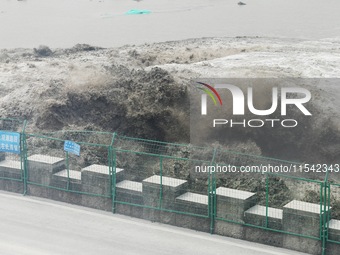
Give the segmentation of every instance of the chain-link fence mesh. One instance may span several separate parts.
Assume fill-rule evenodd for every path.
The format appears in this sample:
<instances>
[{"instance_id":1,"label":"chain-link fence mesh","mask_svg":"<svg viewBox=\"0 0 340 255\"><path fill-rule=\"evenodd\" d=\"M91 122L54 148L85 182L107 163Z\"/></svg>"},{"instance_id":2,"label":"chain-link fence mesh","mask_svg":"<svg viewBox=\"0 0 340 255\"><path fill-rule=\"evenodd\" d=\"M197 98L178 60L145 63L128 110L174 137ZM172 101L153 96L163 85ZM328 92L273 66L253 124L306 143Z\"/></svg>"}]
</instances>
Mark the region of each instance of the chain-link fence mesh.
<instances>
[{"instance_id":1,"label":"chain-link fence mesh","mask_svg":"<svg viewBox=\"0 0 340 255\"><path fill-rule=\"evenodd\" d=\"M155 209L169 212L169 211L198 216L208 217L208 190L209 192L208 173L195 176L195 167L210 162L212 155L212 149L194 147L187 145L166 143L158 141L153 141L122 136L117 136L115 140L114 147L116 163L117 167L124 169L125 175L125 180L116 184L117 195L114 201L119 204L126 204Z\"/></svg>"},{"instance_id":2,"label":"chain-link fence mesh","mask_svg":"<svg viewBox=\"0 0 340 255\"><path fill-rule=\"evenodd\" d=\"M327 227L328 230L327 235L327 240L331 243L340 244L340 184L334 183L334 182L329 185L329 187L330 191L328 195L328 205L331 209L331 213L329 219Z\"/></svg>"},{"instance_id":3,"label":"chain-link fence mesh","mask_svg":"<svg viewBox=\"0 0 340 255\"><path fill-rule=\"evenodd\" d=\"M53 188L65 191L111 198L112 184L113 158L112 151L113 134L111 133L70 131L57 132L42 134L29 134L26 139L27 147L27 164L28 184L49 188ZM65 141L71 141L80 145L81 149L79 155L64 150Z\"/></svg>"},{"instance_id":4,"label":"chain-link fence mesh","mask_svg":"<svg viewBox=\"0 0 340 255\"><path fill-rule=\"evenodd\" d=\"M220 221L224 221L271 230L300 237L321 240L324 230L325 222L324 215L328 215L329 208L324 207L324 200L320 199L325 172L318 175L307 174L318 178L312 179L303 178L305 173L304 164L259 156L224 150L218 147L198 147L190 145L170 144L162 142L118 136L114 144L117 166L124 168L127 180L117 183L117 195L115 202L119 204L125 204L184 215L207 217L211 222L210 228L213 233L214 225ZM150 217L144 213L143 218L155 219L154 215ZM172 218L166 215L168 222L172 222ZM184 225L183 218L177 217ZM185 221L188 225L190 220ZM308 228L302 226L307 224Z\"/></svg>"},{"instance_id":5,"label":"chain-link fence mesh","mask_svg":"<svg viewBox=\"0 0 340 255\"><path fill-rule=\"evenodd\" d=\"M310 239L340 243L340 186L337 181L337 175L333 173L311 171L309 164L291 162L226 150L218 146L206 147L199 147L186 144L176 144L121 136L114 133L82 131L66 131L38 134L25 134L23 122L0 119L0 131L21 133L20 154L4 152L0 153L0 188L9 190L2 182L9 178L22 182L24 187L28 185L29 194L37 195L79 204L101 208L111 209L134 216L188 227L213 233L220 223L224 222L264 229ZM81 150L79 156L64 150L65 141L71 141L80 145ZM16 176L9 174L9 169L15 165L18 171ZM45 190L56 190L59 192L50 192Z\"/></svg>"}]
</instances>

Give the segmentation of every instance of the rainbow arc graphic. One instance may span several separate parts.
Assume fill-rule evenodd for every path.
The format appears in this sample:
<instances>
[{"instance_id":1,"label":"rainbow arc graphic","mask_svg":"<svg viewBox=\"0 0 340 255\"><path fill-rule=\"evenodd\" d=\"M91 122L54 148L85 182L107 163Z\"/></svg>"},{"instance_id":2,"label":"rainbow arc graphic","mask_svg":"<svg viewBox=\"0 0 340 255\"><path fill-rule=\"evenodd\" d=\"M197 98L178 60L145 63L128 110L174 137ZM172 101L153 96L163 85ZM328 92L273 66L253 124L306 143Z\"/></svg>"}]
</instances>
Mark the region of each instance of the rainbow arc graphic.
<instances>
[{"instance_id":1,"label":"rainbow arc graphic","mask_svg":"<svg viewBox=\"0 0 340 255\"><path fill-rule=\"evenodd\" d=\"M199 87L197 88L205 92L211 98L215 105L217 105L217 100L218 100L220 105L222 105L222 101L220 96L218 92L215 89L215 88L208 84L201 82L196 82L199 84L203 86L204 87Z\"/></svg>"}]
</instances>

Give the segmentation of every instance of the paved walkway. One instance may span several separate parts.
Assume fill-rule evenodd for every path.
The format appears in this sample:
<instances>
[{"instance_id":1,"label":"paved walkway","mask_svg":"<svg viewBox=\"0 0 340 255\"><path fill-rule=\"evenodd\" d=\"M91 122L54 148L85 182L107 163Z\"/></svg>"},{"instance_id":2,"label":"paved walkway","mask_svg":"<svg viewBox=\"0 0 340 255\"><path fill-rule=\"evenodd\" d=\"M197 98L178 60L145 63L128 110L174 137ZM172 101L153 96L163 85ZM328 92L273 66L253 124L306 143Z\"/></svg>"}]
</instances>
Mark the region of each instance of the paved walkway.
<instances>
[{"instance_id":1,"label":"paved walkway","mask_svg":"<svg viewBox=\"0 0 340 255\"><path fill-rule=\"evenodd\" d=\"M127 217L120 215L114 215L110 213L33 197L26 197L10 193L0 192L0 254L5 255L53 255L57 254L64 255L72 254L93 255L120 255L129 254L144 255L148 254L169 255L178 255L182 254L197 255L217 254L230 255L297 255L301 253L219 236L189 230Z\"/></svg>"}]
</instances>

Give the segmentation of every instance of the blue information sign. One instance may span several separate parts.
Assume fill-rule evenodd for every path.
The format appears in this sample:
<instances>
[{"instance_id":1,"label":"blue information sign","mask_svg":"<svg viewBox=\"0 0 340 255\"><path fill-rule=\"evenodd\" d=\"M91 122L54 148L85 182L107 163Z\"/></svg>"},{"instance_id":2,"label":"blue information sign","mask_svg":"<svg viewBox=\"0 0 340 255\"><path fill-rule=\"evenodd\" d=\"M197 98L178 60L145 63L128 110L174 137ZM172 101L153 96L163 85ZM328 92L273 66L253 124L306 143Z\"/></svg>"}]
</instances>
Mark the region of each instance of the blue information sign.
<instances>
[{"instance_id":1,"label":"blue information sign","mask_svg":"<svg viewBox=\"0 0 340 255\"><path fill-rule=\"evenodd\" d=\"M2 152L6 152L11 153L20 154L20 133L15 132L1 131L0 132L0 151Z\"/></svg>"},{"instance_id":2,"label":"blue information sign","mask_svg":"<svg viewBox=\"0 0 340 255\"><path fill-rule=\"evenodd\" d=\"M76 143L72 141L66 140L64 143L64 151L65 151L75 154L79 156L80 154L80 145L79 145Z\"/></svg>"}]
</instances>

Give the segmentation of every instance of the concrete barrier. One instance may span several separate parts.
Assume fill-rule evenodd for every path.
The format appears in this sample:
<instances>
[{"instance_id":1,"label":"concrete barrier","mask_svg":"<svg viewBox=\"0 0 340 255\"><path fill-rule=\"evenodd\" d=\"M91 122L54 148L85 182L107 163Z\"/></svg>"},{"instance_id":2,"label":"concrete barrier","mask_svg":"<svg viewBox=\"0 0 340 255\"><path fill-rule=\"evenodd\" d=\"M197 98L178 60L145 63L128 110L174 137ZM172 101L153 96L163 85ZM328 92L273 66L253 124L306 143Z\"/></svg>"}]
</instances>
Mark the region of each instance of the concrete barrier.
<instances>
[{"instance_id":1,"label":"concrete barrier","mask_svg":"<svg viewBox=\"0 0 340 255\"><path fill-rule=\"evenodd\" d=\"M177 197L175 203L175 210L179 212L176 216L176 221L175 225L178 226L193 229L199 231L206 232L210 232L210 221L208 209L208 196L206 195L198 194L190 192L187 192ZM190 213L194 215L187 215L183 213Z\"/></svg>"},{"instance_id":2,"label":"concrete barrier","mask_svg":"<svg viewBox=\"0 0 340 255\"><path fill-rule=\"evenodd\" d=\"M23 172L21 168L21 162L19 161L9 160L5 159L5 155L4 153L0 153L0 189L3 190L11 192L19 193L23 194L23 184L22 180L23 176Z\"/></svg>"},{"instance_id":3,"label":"concrete barrier","mask_svg":"<svg viewBox=\"0 0 340 255\"><path fill-rule=\"evenodd\" d=\"M163 177L156 175L154 175L142 181L143 187L143 204L148 207L159 208L167 210L175 210L175 202L176 198L186 192L187 188L187 181L179 179L168 177ZM144 208L143 213L143 218L148 220L161 222L163 223L175 225L175 213L151 209L149 208Z\"/></svg>"},{"instance_id":4,"label":"concrete barrier","mask_svg":"<svg viewBox=\"0 0 340 255\"><path fill-rule=\"evenodd\" d=\"M309 203L301 201L294 200L286 204L283 208L283 230L290 233L317 238L320 238L320 204ZM317 255L317 254L321 254L321 241L303 237L291 235L285 235L283 241L283 247L286 248Z\"/></svg>"}]
</instances>

